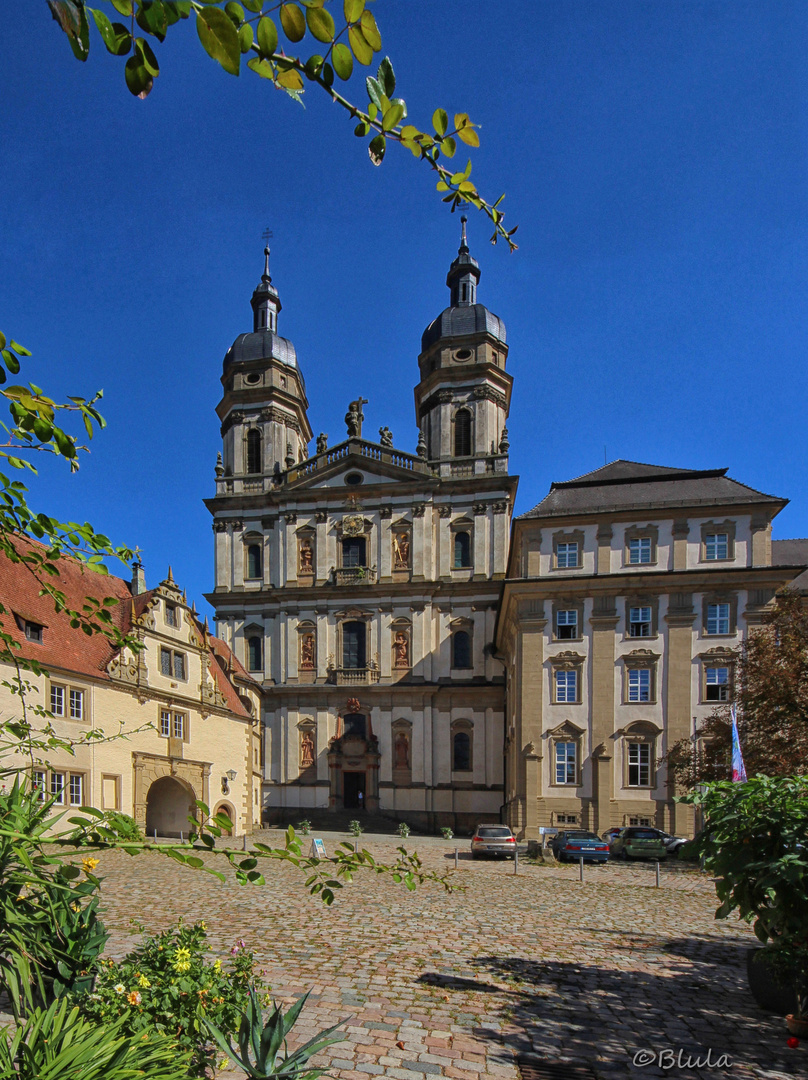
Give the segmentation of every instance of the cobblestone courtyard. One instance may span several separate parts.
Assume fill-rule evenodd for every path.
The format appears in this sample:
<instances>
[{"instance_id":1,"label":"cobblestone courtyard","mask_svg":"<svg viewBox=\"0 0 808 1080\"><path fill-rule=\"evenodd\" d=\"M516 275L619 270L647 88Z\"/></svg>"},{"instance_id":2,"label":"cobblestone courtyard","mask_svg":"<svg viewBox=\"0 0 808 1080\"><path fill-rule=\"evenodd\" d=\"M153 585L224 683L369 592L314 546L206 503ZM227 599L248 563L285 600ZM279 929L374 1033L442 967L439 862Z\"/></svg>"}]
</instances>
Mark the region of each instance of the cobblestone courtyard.
<instances>
[{"instance_id":1,"label":"cobblestone courtyard","mask_svg":"<svg viewBox=\"0 0 808 1080\"><path fill-rule=\"evenodd\" d=\"M268 863L268 883L262 887L229 886L158 856L104 855L100 868L111 952L119 956L133 946L131 920L141 920L150 931L166 928L180 917L206 920L213 947L224 955L239 935L257 952L276 997L288 1002L309 988L313 991L298 1028L305 1038L351 1013L344 1040L319 1058L342 1080L364 1080L379 1075L400 1080L518 1078L517 1059L577 1063L590 1071L568 1071L569 1077L794 1077L808 1075L808 1051L787 1049L784 1021L759 1010L745 986L745 951L754 941L751 931L735 922L714 922L715 892L711 880L677 866L664 868L658 890L651 865L587 867L582 885L576 867L520 866L516 877L511 863L470 861L465 841L455 881L466 889L449 895L432 883L411 893L386 878L361 874L328 908L305 892L301 875L292 868ZM451 843L409 838L429 869L452 869ZM362 842L378 859L392 858L396 845L390 838L368 837ZM672 1055L642 1067L632 1064L636 1052L681 1051L683 1068ZM712 1064L688 1068L686 1056L706 1058L709 1049ZM727 1054L732 1066L714 1064ZM329 852L338 838L328 837Z\"/></svg>"}]
</instances>

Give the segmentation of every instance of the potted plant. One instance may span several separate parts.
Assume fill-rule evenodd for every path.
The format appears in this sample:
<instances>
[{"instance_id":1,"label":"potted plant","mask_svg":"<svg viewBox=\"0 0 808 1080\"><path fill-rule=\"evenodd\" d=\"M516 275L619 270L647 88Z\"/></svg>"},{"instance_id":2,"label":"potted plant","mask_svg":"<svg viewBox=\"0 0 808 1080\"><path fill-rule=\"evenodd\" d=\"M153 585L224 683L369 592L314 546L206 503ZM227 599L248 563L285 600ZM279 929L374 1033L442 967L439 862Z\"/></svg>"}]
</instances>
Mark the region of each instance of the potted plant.
<instances>
[{"instance_id":1,"label":"potted plant","mask_svg":"<svg viewBox=\"0 0 808 1080\"><path fill-rule=\"evenodd\" d=\"M758 974L769 979L780 992L779 1011L791 1010L786 1021L792 1034L808 1037L808 777L755 777L742 783L724 781L707 784L701 791L685 796L683 800L701 806L706 824L694 846L706 869L715 876L719 905L715 918L726 918L734 911L753 926L755 934L763 946L749 961L750 988L763 1006L775 1004L770 996L761 1002L753 982Z\"/></svg>"}]
</instances>

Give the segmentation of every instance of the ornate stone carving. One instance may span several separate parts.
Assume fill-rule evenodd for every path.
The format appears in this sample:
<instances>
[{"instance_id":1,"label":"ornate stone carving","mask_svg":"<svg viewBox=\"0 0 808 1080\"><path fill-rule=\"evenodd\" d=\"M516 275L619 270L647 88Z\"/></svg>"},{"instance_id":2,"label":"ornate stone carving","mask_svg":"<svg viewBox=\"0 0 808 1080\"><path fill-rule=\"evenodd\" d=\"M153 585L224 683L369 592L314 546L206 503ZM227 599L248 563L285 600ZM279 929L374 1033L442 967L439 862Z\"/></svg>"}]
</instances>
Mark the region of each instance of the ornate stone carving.
<instances>
[{"instance_id":1,"label":"ornate stone carving","mask_svg":"<svg viewBox=\"0 0 808 1080\"><path fill-rule=\"evenodd\" d=\"M307 632L301 635L300 642L300 666L302 670L314 670L316 665L315 658L316 643L315 634L312 632Z\"/></svg>"},{"instance_id":2,"label":"ornate stone carving","mask_svg":"<svg viewBox=\"0 0 808 1080\"><path fill-rule=\"evenodd\" d=\"M451 506L441 505L438 509L439 516L442 518L447 518L451 516L452 512Z\"/></svg>"},{"instance_id":3,"label":"ornate stone carving","mask_svg":"<svg viewBox=\"0 0 808 1080\"><path fill-rule=\"evenodd\" d=\"M348 411L345 416L345 422L347 426L347 433L349 438L361 438L362 432L362 424L364 420L364 415L362 411L362 405L368 403L368 399L364 399L360 398L349 403Z\"/></svg>"},{"instance_id":4,"label":"ornate stone carving","mask_svg":"<svg viewBox=\"0 0 808 1080\"><path fill-rule=\"evenodd\" d=\"M398 631L395 636L393 649L395 657L394 666L398 669L405 668L409 668L410 664L409 652L410 646L408 635L403 631Z\"/></svg>"},{"instance_id":5,"label":"ornate stone carving","mask_svg":"<svg viewBox=\"0 0 808 1080\"><path fill-rule=\"evenodd\" d=\"M284 514L285 521L289 525L296 523L297 519L297 513L294 511L289 511Z\"/></svg>"},{"instance_id":6,"label":"ornate stone carving","mask_svg":"<svg viewBox=\"0 0 808 1080\"><path fill-rule=\"evenodd\" d=\"M392 513L392 508L389 506L379 506L379 514L380 518L385 519L390 518Z\"/></svg>"},{"instance_id":7,"label":"ornate stone carving","mask_svg":"<svg viewBox=\"0 0 808 1080\"><path fill-rule=\"evenodd\" d=\"M486 504L481 502L473 503L473 512L475 516L480 516L485 515L486 511Z\"/></svg>"},{"instance_id":8,"label":"ornate stone carving","mask_svg":"<svg viewBox=\"0 0 808 1080\"><path fill-rule=\"evenodd\" d=\"M413 505L413 517L418 518L423 517L425 512L426 507L426 503L417 503Z\"/></svg>"},{"instance_id":9,"label":"ornate stone carving","mask_svg":"<svg viewBox=\"0 0 808 1080\"><path fill-rule=\"evenodd\" d=\"M399 570L404 570L409 569L410 561L410 538L407 532L403 531L394 536L392 541L394 560L394 569Z\"/></svg>"},{"instance_id":10,"label":"ornate stone carving","mask_svg":"<svg viewBox=\"0 0 808 1080\"><path fill-rule=\"evenodd\" d=\"M361 711L361 705L359 699L355 698L349 698L346 704L347 712L352 713L356 713Z\"/></svg>"},{"instance_id":11,"label":"ornate stone carving","mask_svg":"<svg viewBox=\"0 0 808 1080\"><path fill-rule=\"evenodd\" d=\"M320 510L316 512L315 517L315 521L318 523L325 523L328 519L328 515L327 511Z\"/></svg>"},{"instance_id":12,"label":"ornate stone carving","mask_svg":"<svg viewBox=\"0 0 808 1080\"><path fill-rule=\"evenodd\" d=\"M509 435L507 425L503 429L499 446L499 454L509 454Z\"/></svg>"},{"instance_id":13,"label":"ornate stone carving","mask_svg":"<svg viewBox=\"0 0 808 1080\"><path fill-rule=\"evenodd\" d=\"M312 575L314 572L314 549L311 540L307 537L303 537L299 542L299 574L304 575Z\"/></svg>"},{"instance_id":14,"label":"ornate stone carving","mask_svg":"<svg viewBox=\"0 0 808 1080\"><path fill-rule=\"evenodd\" d=\"M365 524L364 517L360 514L348 514L343 516L341 525L342 527L342 533L344 537L356 537L364 535L365 531Z\"/></svg>"},{"instance_id":15,"label":"ornate stone carving","mask_svg":"<svg viewBox=\"0 0 808 1080\"><path fill-rule=\"evenodd\" d=\"M452 391L448 390L442 390L437 394L438 400L441 404L446 404L451 403L453 399L453 395Z\"/></svg>"},{"instance_id":16,"label":"ornate stone carving","mask_svg":"<svg viewBox=\"0 0 808 1080\"><path fill-rule=\"evenodd\" d=\"M244 526L243 521L238 519L233 519L230 523L233 532L243 531Z\"/></svg>"},{"instance_id":17,"label":"ornate stone carving","mask_svg":"<svg viewBox=\"0 0 808 1080\"><path fill-rule=\"evenodd\" d=\"M316 452L318 455L325 452L328 448L328 437L327 433L322 432L317 436L316 445Z\"/></svg>"},{"instance_id":18,"label":"ornate stone carving","mask_svg":"<svg viewBox=\"0 0 808 1080\"><path fill-rule=\"evenodd\" d=\"M493 505L493 510L494 514L506 514L508 507L508 503L504 501L499 502L495 502Z\"/></svg>"},{"instance_id":19,"label":"ornate stone carving","mask_svg":"<svg viewBox=\"0 0 808 1080\"><path fill-rule=\"evenodd\" d=\"M399 732L395 740L394 769L410 769L409 746L409 740L407 736L404 732Z\"/></svg>"},{"instance_id":20,"label":"ornate stone carving","mask_svg":"<svg viewBox=\"0 0 808 1080\"><path fill-rule=\"evenodd\" d=\"M379 428L380 444L382 447L393 448L393 439L392 432L386 425Z\"/></svg>"},{"instance_id":21,"label":"ornate stone carving","mask_svg":"<svg viewBox=\"0 0 808 1080\"><path fill-rule=\"evenodd\" d=\"M223 533L227 531L227 522L222 520L215 520L212 525L214 533Z\"/></svg>"},{"instance_id":22,"label":"ornate stone carving","mask_svg":"<svg viewBox=\"0 0 808 1080\"><path fill-rule=\"evenodd\" d=\"M313 765L315 760L315 748L314 739L310 731L306 731L302 733L300 747L300 763L302 768L307 768Z\"/></svg>"},{"instance_id":23,"label":"ornate stone carving","mask_svg":"<svg viewBox=\"0 0 808 1080\"><path fill-rule=\"evenodd\" d=\"M124 657L121 653L117 653L112 659L107 666L107 671L112 679L131 684L137 684L138 680L138 665L135 659L128 657Z\"/></svg>"}]
</instances>

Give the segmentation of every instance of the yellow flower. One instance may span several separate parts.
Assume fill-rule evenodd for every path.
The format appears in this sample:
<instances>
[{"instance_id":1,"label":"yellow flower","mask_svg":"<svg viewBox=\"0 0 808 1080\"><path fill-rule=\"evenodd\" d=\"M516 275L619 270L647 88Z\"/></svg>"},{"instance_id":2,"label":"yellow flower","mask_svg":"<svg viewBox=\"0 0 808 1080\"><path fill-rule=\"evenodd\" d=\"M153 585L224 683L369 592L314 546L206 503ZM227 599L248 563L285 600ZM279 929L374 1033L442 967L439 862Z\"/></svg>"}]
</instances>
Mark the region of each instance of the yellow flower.
<instances>
[{"instance_id":1,"label":"yellow flower","mask_svg":"<svg viewBox=\"0 0 808 1080\"><path fill-rule=\"evenodd\" d=\"M139 974L137 978L138 985L142 988L149 988L151 985L149 979L145 975Z\"/></svg>"},{"instance_id":2,"label":"yellow flower","mask_svg":"<svg viewBox=\"0 0 808 1080\"><path fill-rule=\"evenodd\" d=\"M190 960L191 956L190 950L185 947L180 947L176 950L175 959L179 961L185 961Z\"/></svg>"},{"instance_id":3,"label":"yellow flower","mask_svg":"<svg viewBox=\"0 0 808 1080\"><path fill-rule=\"evenodd\" d=\"M178 961L173 965L175 972L182 973L190 970L191 964L187 961Z\"/></svg>"},{"instance_id":4,"label":"yellow flower","mask_svg":"<svg viewBox=\"0 0 808 1080\"><path fill-rule=\"evenodd\" d=\"M82 868L86 874L90 874L99 864L99 859L95 858L87 857L82 860Z\"/></svg>"},{"instance_id":5,"label":"yellow flower","mask_svg":"<svg viewBox=\"0 0 808 1080\"><path fill-rule=\"evenodd\" d=\"M222 964L221 959L217 959L213 966L214 971L220 972L222 968Z\"/></svg>"}]
</instances>

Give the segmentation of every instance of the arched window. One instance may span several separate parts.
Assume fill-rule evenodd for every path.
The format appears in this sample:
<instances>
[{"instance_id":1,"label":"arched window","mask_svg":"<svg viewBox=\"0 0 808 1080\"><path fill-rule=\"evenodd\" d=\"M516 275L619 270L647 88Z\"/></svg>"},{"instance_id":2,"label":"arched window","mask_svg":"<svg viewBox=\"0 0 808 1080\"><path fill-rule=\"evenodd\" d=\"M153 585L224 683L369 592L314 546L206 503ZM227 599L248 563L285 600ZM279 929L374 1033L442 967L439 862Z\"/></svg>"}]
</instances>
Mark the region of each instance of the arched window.
<instances>
[{"instance_id":1,"label":"arched window","mask_svg":"<svg viewBox=\"0 0 808 1080\"><path fill-rule=\"evenodd\" d=\"M471 770L471 738L469 733L465 731L458 731L453 735L452 758L452 770L456 772Z\"/></svg>"},{"instance_id":2,"label":"arched window","mask_svg":"<svg viewBox=\"0 0 808 1080\"><path fill-rule=\"evenodd\" d=\"M455 415L454 450L455 456L470 456L472 452L471 439L471 413L466 409L460 409Z\"/></svg>"},{"instance_id":3,"label":"arched window","mask_svg":"<svg viewBox=\"0 0 808 1080\"><path fill-rule=\"evenodd\" d=\"M453 564L454 568L463 568L471 566L471 542L470 533L463 531L457 531L454 537L454 557Z\"/></svg>"},{"instance_id":4,"label":"arched window","mask_svg":"<svg viewBox=\"0 0 808 1080\"><path fill-rule=\"evenodd\" d=\"M248 431L247 436L247 453L246 472L250 474L262 473L262 439L261 432L257 429L253 428Z\"/></svg>"},{"instance_id":5,"label":"arched window","mask_svg":"<svg viewBox=\"0 0 808 1080\"><path fill-rule=\"evenodd\" d=\"M471 669L472 663L471 636L466 630L457 630L452 637L452 667L456 669Z\"/></svg>"},{"instance_id":6,"label":"arched window","mask_svg":"<svg viewBox=\"0 0 808 1080\"><path fill-rule=\"evenodd\" d=\"M258 543L248 544L247 551L247 579L260 579L262 574L261 561L261 548Z\"/></svg>"},{"instance_id":7,"label":"arched window","mask_svg":"<svg viewBox=\"0 0 808 1080\"><path fill-rule=\"evenodd\" d=\"M261 638L257 635L253 635L248 638L248 669L251 671L261 671L263 666L262 659L262 643Z\"/></svg>"},{"instance_id":8,"label":"arched window","mask_svg":"<svg viewBox=\"0 0 808 1080\"><path fill-rule=\"evenodd\" d=\"M366 667L366 623L357 621L349 621L342 624L342 668L347 669L360 669Z\"/></svg>"}]
</instances>

